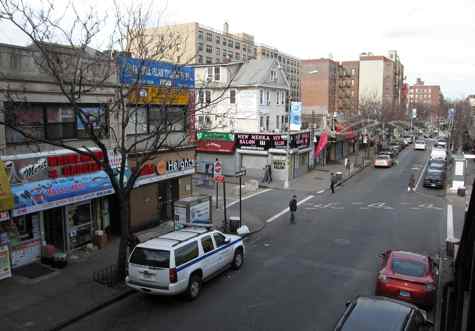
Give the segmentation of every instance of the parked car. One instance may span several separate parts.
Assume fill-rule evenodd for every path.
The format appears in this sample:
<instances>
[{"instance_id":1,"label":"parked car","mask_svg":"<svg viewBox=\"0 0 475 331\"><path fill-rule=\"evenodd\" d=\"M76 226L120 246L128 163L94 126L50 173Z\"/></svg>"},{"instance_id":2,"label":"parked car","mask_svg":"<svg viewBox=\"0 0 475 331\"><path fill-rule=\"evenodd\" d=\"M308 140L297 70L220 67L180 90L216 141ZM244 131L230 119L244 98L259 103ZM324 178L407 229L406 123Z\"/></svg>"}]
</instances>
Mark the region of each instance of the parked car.
<instances>
[{"instance_id":1,"label":"parked car","mask_svg":"<svg viewBox=\"0 0 475 331\"><path fill-rule=\"evenodd\" d=\"M395 152L393 150L389 149L382 149L379 154L380 155L389 155L391 159L394 159L396 156Z\"/></svg>"},{"instance_id":2,"label":"parked car","mask_svg":"<svg viewBox=\"0 0 475 331\"><path fill-rule=\"evenodd\" d=\"M425 173L423 182L423 186L426 187L440 188L444 188L445 182L446 173L445 170L441 170L432 168L428 168Z\"/></svg>"},{"instance_id":3,"label":"parked car","mask_svg":"<svg viewBox=\"0 0 475 331\"><path fill-rule=\"evenodd\" d=\"M334 331L429 331L433 325L431 321L427 319L427 313L423 310L411 304L383 297L363 297L361 296L350 302L347 302L347 307L337 323Z\"/></svg>"},{"instance_id":4,"label":"parked car","mask_svg":"<svg viewBox=\"0 0 475 331\"><path fill-rule=\"evenodd\" d=\"M147 294L164 295L173 295L184 293L191 299L198 297L203 282L212 278L230 266L238 270L243 263L245 250L242 238L235 235L226 235L216 230L212 230L201 227L190 227L166 234L137 245L130 256L129 260L128 275L126 279L127 286Z\"/></svg>"},{"instance_id":5,"label":"parked car","mask_svg":"<svg viewBox=\"0 0 475 331\"><path fill-rule=\"evenodd\" d=\"M426 150L426 141L421 139L417 139L414 144L414 150Z\"/></svg>"},{"instance_id":6,"label":"parked car","mask_svg":"<svg viewBox=\"0 0 475 331\"><path fill-rule=\"evenodd\" d=\"M386 154L381 154L376 157L374 163L374 167L392 167L393 163L393 162L390 156Z\"/></svg>"},{"instance_id":7,"label":"parked car","mask_svg":"<svg viewBox=\"0 0 475 331\"><path fill-rule=\"evenodd\" d=\"M378 274L376 284L376 295L385 296L415 304L423 307L430 308L434 305L436 296L437 286L437 277L438 273L436 264L430 257L414 253L403 251L393 251L389 250L381 255L382 259L382 267Z\"/></svg>"},{"instance_id":8,"label":"parked car","mask_svg":"<svg viewBox=\"0 0 475 331\"><path fill-rule=\"evenodd\" d=\"M434 146L433 146L430 157L432 159L437 159L446 160L447 158L447 152L444 146L436 145Z\"/></svg>"}]
</instances>

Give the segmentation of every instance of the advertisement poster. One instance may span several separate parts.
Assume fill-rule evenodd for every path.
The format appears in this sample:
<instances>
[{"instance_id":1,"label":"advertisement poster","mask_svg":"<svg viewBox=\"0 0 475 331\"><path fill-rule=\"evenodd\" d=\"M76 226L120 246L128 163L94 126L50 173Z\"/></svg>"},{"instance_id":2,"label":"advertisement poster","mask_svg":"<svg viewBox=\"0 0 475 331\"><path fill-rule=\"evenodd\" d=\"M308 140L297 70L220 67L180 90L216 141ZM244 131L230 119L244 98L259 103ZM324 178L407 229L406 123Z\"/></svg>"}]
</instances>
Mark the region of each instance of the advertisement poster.
<instances>
[{"instance_id":1,"label":"advertisement poster","mask_svg":"<svg viewBox=\"0 0 475 331\"><path fill-rule=\"evenodd\" d=\"M36 260L40 258L41 254L41 249L40 240L33 240L24 242L19 245L12 248L11 257L12 263L12 267L14 268L29 264Z\"/></svg>"},{"instance_id":2,"label":"advertisement poster","mask_svg":"<svg viewBox=\"0 0 475 331\"><path fill-rule=\"evenodd\" d=\"M10 261L9 250L7 245L4 245L0 246L0 280L3 279L8 278L12 276L11 271Z\"/></svg>"},{"instance_id":3,"label":"advertisement poster","mask_svg":"<svg viewBox=\"0 0 475 331\"><path fill-rule=\"evenodd\" d=\"M301 128L301 120L302 106L302 102L291 102L290 121L290 130L300 130Z\"/></svg>"},{"instance_id":4,"label":"advertisement poster","mask_svg":"<svg viewBox=\"0 0 475 331\"><path fill-rule=\"evenodd\" d=\"M183 224L183 225L187 223L186 211L186 207L179 206L175 206L175 222L178 224Z\"/></svg>"},{"instance_id":5,"label":"advertisement poster","mask_svg":"<svg viewBox=\"0 0 475 331\"><path fill-rule=\"evenodd\" d=\"M46 180L34 182L12 187L12 191L15 201L15 208L13 211L13 216L17 216L82 201L91 199L106 195L113 194L113 188L108 176L104 171L99 171L94 173L72 177L66 177L53 180Z\"/></svg>"},{"instance_id":6,"label":"advertisement poster","mask_svg":"<svg viewBox=\"0 0 475 331\"><path fill-rule=\"evenodd\" d=\"M193 204L190 208L190 213L191 223L194 224L207 224L210 222L209 201L207 201L194 205Z\"/></svg>"}]
</instances>

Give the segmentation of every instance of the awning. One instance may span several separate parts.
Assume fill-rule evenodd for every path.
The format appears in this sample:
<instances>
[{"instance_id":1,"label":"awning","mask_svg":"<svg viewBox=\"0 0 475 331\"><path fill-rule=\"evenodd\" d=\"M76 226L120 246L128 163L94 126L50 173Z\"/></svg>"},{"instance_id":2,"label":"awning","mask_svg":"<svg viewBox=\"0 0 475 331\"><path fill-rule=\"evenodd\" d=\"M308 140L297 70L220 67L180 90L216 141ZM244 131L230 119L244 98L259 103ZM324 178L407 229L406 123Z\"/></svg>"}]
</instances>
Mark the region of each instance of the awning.
<instances>
[{"instance_id":1,"label":"awning","mask_svg":"<svg viewBox=\"0 0 475 331\"><path fill-rule=\"evenodd\" d=\"M0 211L6 211L14 208L14 200L11 189L8 177L6 171L5 166L3 161L0 161Z\"/></svg>"},{"instance_id":2,"label":"awning","mask_svg":"<svg viewBox=\"0 0 475 331\"><path fill-rule=\"evenodd\" d=\"M99 171L93 173L77 176L60 178L52 180L45 180L33 182L15 186L11 188L14 198L14 209L12 213L13 217L53 208L109 195L114 193L110 179L104 171Z\"/></svg>"}]
</instances>

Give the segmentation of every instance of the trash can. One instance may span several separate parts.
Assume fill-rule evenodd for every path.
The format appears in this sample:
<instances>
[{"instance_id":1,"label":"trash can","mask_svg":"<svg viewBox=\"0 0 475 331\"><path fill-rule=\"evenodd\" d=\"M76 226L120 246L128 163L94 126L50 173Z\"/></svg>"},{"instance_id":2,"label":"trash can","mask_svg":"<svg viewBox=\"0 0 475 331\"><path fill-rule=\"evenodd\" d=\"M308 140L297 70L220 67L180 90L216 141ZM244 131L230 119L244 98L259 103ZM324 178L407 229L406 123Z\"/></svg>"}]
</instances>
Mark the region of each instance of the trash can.
<instances>
[{"instance_id":1,"label":"trash can","mask_svg":"<svg viewBox=\"0 0 475 331\"><path fill-rule=\"evenodd\" d=\"M232 233L236 234L239 227L241 227L241 221L239 216L230 216L229 219L229 229L230 233Z\"/></svg>"}]
</instances>

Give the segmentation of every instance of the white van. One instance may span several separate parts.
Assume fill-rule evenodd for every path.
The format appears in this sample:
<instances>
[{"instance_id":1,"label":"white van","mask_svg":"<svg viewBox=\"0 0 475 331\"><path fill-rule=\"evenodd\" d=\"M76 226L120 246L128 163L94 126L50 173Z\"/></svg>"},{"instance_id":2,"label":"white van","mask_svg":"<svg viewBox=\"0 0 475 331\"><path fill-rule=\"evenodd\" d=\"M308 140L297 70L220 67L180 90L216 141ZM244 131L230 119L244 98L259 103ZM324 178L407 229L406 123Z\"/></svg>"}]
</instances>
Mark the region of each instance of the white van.
<instances>
[{"instance_id":1,"label":"white van","mask_svg":"<svg viewBox=\"0 0 475 331\"><path fill-rule=\"evenodd\" d=\"M140 244L135 247L130 256L126 284L130 287L144 293L159 295L173 295L184 293L191 299L195 299L200 293L202 283L212 278L230 266L238 270L243 264L245 250L242 237L234 235L226 235L216 230L212 230L202 227L190 227L163 235Z\"/></svg>"},{"instance_id":2,"label":"white van","mask_svg":"<svg viewBox=\"0 0 475 331\"><path fill-rule=\"evenodd\" d=\"M445 148L443 147L438 146L434 146L432 149L430 157L430 159L439 160L447 160L447 152Z\"/></svg>"}]
</instances>

